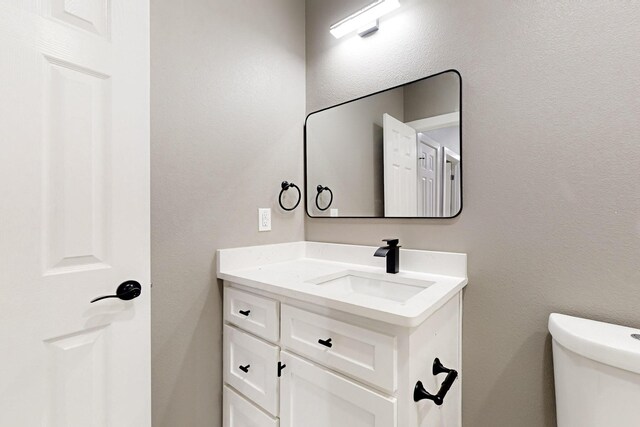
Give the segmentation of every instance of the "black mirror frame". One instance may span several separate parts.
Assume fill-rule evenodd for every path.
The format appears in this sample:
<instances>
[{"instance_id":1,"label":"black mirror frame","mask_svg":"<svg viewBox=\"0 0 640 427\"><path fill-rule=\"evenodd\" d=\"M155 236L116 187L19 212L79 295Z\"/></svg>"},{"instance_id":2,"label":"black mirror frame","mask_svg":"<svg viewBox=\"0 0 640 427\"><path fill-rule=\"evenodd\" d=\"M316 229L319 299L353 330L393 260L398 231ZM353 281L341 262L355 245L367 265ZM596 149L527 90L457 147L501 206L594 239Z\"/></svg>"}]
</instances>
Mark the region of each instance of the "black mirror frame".
<instances>
[{"instance_id":1,"label":"black mirror frame","mask_svg":"<svg viewBox=\"0 0 640 427\"><path fill-rule=\"evenodd\" d=\"M304 147L303 151L304 159L304 174L305 212L308 217L314 219L320 218L325 219L329 218L334 219L386 219L393 220L397 219L428 220L443 220L456 218L462 213L464 206L464 187L463 183L464 177L463 140L462 136L463 122L462 83L462 77L460 72L455 69L449 69L412 81L408 82L385 89L354 99L330 106L310 113L306 116L304 126ZM307 180L308 176L307 137L307 124L309 117L320 112L372 96L407 85L415 83L450 72L457 74L459 79L459 118L460 122L459 127L460 151L460 209L455 215L446 217L396 217L374 216L340 216L336 217L326 216L314 216L310 214L309 209L310 205L308 200L307 193L308 184Z\"/></svg>"}]
</instances>

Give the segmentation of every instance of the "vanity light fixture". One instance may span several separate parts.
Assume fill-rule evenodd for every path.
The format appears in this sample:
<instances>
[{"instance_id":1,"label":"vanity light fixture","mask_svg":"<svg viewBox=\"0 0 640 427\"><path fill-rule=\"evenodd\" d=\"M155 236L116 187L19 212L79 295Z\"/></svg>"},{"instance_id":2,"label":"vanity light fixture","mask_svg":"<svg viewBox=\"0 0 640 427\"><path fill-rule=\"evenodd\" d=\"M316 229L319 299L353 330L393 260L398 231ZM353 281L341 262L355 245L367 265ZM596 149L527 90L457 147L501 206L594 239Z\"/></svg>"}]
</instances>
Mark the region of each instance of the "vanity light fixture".
<instances>
[{"instance_id":1,"label":"vanity light fixture","mask_svg":"<svg viewBox=\"0 0 640 427\"><path fill-rule=\"evenodd\" d=\"M400 7L399 0L378 0L338 22L330 27L330 33L336 38L340 38L356 30L362 38L378 30L378 21L380 17Z\"/></svg>"}]
</instances>

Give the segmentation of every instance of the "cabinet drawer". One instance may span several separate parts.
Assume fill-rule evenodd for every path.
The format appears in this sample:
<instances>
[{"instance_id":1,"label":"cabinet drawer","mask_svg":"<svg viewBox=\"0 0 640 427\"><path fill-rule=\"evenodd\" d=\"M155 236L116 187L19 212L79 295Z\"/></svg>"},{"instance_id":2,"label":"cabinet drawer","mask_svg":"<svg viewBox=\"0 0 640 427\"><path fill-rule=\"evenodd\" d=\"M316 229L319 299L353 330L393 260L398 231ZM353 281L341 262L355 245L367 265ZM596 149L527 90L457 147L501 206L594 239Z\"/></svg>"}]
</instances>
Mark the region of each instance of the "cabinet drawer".
<instances>
[{"instance_id":1,"label":"cabinet drawer","mask_svg":"<svg viewBox=\"0 0 640 427\"><path fill-rule=\"evenodd\" d=\"M282 378L282 396L280 416L281 427L397 427L396 399L385 397L367 388L284 351L281 354L282 362L286 364Z\"/></svg>"},{"instance_id":2,"label":"cabinet drawer","mask_svg":"<svg viewBox=\"0 0 640 427\"><path fill-rule=\"evenodd\" d=\"M230 388L225 385L223 395L223 427L279 427L279 420L271 417Z\"/></svg>"},{"instance_id":3,"label":"cabinet drawer","mask_svg":"<svg viewBox=\"0 0 640 427\"><path fill-rule=\"evenodd\" d=\"M225 287L224 292L224 318L225 320L269 341L276 342L279 337L279 313L277 301L259 296L230 287Z\"/></svg>"},{"instance_id":4,"label":"cabinet drawer","mask_svg":"<svg viewBox=\"0 0 640 427\"><path fill-rule=\"evenodd\" d=\"M393 393L396 388L396 338L336 320L283 304L282 309L282 345L298 353L332 368ZM325 344L320 343L321 339Z\"/></svg>"},{"instance_id":5,"label":"cabinet drawer","mask_svg":"<svg viewBox=\"0 0 640 427\"><path fill-rule=\"evenodd\" d=\"M224 381L270 413L277 417L278 412L279 392L279 380L277 376L280 348L265 342L226 324L224 330L223 344L224 348L223 365Z\"/></svg>"}]
</instances>

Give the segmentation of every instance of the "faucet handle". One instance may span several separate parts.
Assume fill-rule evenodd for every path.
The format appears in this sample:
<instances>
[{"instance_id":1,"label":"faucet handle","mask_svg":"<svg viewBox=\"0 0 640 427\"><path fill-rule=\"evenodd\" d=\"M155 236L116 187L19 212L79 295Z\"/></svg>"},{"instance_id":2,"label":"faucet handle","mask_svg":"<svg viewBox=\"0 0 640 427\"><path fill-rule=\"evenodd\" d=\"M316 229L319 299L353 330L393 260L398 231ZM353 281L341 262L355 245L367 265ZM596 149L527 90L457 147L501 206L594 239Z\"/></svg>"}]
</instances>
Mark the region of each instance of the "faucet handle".
<instances>
[{"instance_id":1,"label":"faucet handle","mask_svg":"<svg viewBox=\"0 0 640 427\"><path fill-rule=\"evenodd\" d=\"M393 247L397 246L399 242L399 239L383 239L382 241L386 242L389 245L387 246Z\"/></svg>"}]
</instances>

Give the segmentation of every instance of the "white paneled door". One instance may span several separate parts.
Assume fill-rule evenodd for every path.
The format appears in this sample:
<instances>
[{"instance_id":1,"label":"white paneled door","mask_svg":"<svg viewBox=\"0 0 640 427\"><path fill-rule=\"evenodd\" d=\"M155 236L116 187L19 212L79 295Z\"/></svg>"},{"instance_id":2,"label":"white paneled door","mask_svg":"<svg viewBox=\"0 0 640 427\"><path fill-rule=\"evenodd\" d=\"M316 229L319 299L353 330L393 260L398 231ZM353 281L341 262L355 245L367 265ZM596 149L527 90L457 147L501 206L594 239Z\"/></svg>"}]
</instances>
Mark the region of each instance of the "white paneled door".
<instances>
[{"instance_id":1,"label":"white paneled door","mask_svg":"<svg viewBox=\"0 0 640 427\"><path fill-rule=\"evenodd\" d=\"M433 141L423 134L419 134L418 145L418 216L425 217L436 217L440 215L440 197L438 173L439 171L439 160L440 145Z\"/></svg>"},{"instance_id":2,"label":"white paneled door","mask_svg":"<svg viewBox=\"0 0 640 427\"><path fill-rule=\"evenodd\" d=\"M0 0L0 260L0 426L23 427L45 426L50 427L150 427L150 353L149 314L150 292L149 242L149 15L148 0ZM115 294L119 284L129 280L138 281L142 287L139 298L133 291L122 295L127 301L114 297L91 303L95 297Z\"/></svg>"},{"instance_id":3,"label":"white paneled door","mask_svg":"<svg viewBox=\"0 0 640 427\"><path fill-rule=\"evenodd\" d=\"M418 211L417 194L417 135L416 130L390 115L385 113L383 117L383 147L384 169L384 217L415 217Z\"/></svg>"}]
</instances>

